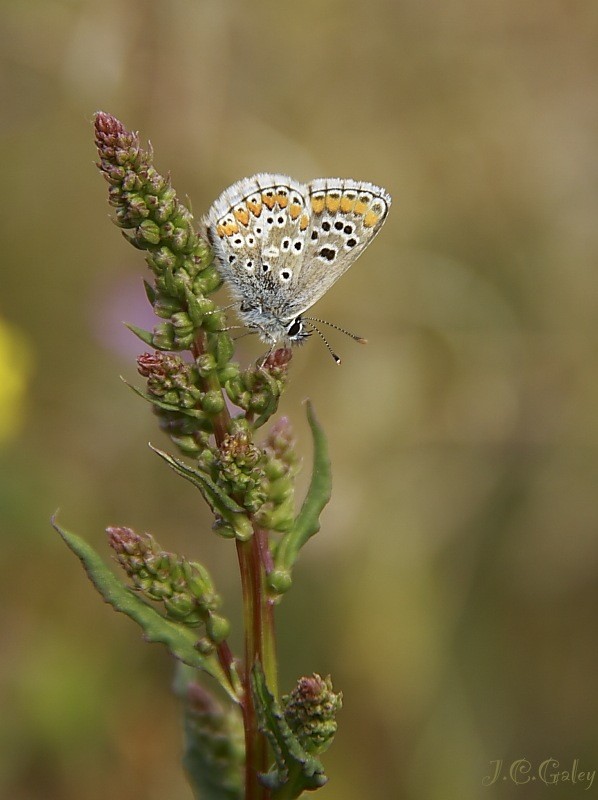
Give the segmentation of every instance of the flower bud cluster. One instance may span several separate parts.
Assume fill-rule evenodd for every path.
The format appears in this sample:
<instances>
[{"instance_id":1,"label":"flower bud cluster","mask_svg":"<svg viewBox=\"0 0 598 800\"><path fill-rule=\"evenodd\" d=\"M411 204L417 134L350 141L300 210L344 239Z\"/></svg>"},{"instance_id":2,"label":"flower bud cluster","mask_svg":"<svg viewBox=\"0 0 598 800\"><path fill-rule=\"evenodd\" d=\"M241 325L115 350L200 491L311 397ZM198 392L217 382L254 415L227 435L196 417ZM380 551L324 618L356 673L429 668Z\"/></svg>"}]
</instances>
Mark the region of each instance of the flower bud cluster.
<instances>
[{"instance_id":1,"label":"flower bud cluster","mask_svg":"<svg viewBox=\"0 0 598 800\"><path fill-rule=\"evenodd\" d=\"M231 496L251 514L255 513L265 502L267 495L266 475L263 467L264 455L263 451L252 442L249 432L240 430L232 434L227 434L219 449L213 465L219 484L227 489L227 493Z\"/></svg>"},{"instance_id":2,"label":"flower bud cluster","mask_svg":"<svg viewBox=\"0 0 598 800\"><path fill-rule=\"evenodd\" d=\"M139 372L147 379L147 399L154 403L154 410L160 421L160 426L184 454L198 457L208 445L208 434L213 432L212 418L224 409L224 401L221 392L213 390L204 391L201 385L201 377L196 366L186 362L177 354L167 354L158 352L141 354L137 360Z\"/></svg>"},{"instance_id":3,"label":"flower bud cluster","mask_svg":"<svg viewBox=\"0 0 598 800\"><path fill-rule=\"evenodd\" d=\"M295 451L295 442L290 423L287 417L282 417L272 428L264 444L264 470L267 480L267 498L256 518L260 526L274 531L285 532L291 529L294 521L294 479L299 469L299 463Z\"/></svg>"},{"instance_id":4,"label":"flower bud cluster","mask_svg":"<svg viewBox=\"0 0 598 800\"><path fill-rule=\"evenodd\" d=\"M288 366L292 356L291 348L281 348L271 353L260 367L251 367L244 371L232 376L223 384L231 401L246 412L250 420L255 415L259 415L254 428L264 423L276 410L279 398L286 384L288 373Z\"/></svg>"},{"instance_id":5,"label":"flower bud cluster","mask_svg":"<svg viewBox=\"0 0 598 800\"><path fill-rule=\"evenodd\" d=\"M157 352L141 354L137 359L139 373L147 379L147 386L149 394L161 399L165 403L183 408L193 408L197 406L201 397L201 391L197 384L197 372L193 366L185 362L177 355Z\"/></svg>"},{"instance_id":6,"label":"flower bud cluster","mask_svg":"<svg viewBox=\"0 0 598 800\"><path fill-rule=\"evenodd\" d=\"M216 594L208 572L202 565L162 550L150 534L139 535L128 527L109 527L107 531L110 545L116 553L116 558L132 581L134 588L150 600L163 603L167 617L189 626L205 625L207 638L213 647L227 637L229 629L229 621L214 613L221 605L220 597Z\"/></svg>"},{"instance_id":7,"label":"flower bud cluster","mask_svg":"<svg viewBox=\"0 0 598 800\"><path fill-rule=\"evenodd\" d=\"M155 277L154 287L147 286L147 293L157 315L164 320L144 339L160 350L187 350L193 345L198 329L217 333L225 327L224 316L207 296L219 288L222 282L207 242L194 230L192 213L178 200L169 178L159 174L153 165L153 152L141 148L138 134L127 131L117 118L99 111L95 116L96 144L100 158L98 166L109 184L109 202L115 209L115 223L132 232L126 237L138 248L146 252L146 260Z\"/></svg>"},{"instance_id":8,"label":"flower bud cluster","mask_svg":"<svg viewBox=\"0 0 598 800\"><path fill-rule=\"evenodd\" d=\"M336 713L342 706L342 694L333 692L330 676L323 678L315 673L309 677L301 677L290 694L282 696L282 703L285 718L289 726L307 752L313 754L319 754L325 751L332 742L337 729Z\"/></svg>"}]
</instances>

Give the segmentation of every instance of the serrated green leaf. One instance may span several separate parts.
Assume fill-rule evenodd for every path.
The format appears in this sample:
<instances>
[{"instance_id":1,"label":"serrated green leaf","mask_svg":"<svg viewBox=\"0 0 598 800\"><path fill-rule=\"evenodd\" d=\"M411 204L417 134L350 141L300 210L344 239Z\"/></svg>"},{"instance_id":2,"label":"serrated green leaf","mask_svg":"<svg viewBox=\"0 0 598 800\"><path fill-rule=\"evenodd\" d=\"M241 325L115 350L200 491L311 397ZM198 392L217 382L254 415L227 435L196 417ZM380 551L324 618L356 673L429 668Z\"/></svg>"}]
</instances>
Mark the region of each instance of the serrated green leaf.
<instances>
[{"instance_id":1,"label":"serrated green leaf","mask_svg":"<svg viewBox=\"0 0 598 800\"><path fill-rule=\"evenodd\" d=\"M275 764L267 774L260 776L262 783L270 789L272 800L292 800L299 797L303 791L315 790L328 782L322 765L319 760L305 751L285 720L282 709L267 687L263 669L257 661L251 671L251 686L259 727L270 743L274 752Z\"/></svg>"},{"instance_id":2,"label":"serrated green leaf","mask_svg":"<svg viewBox=\"0 0 598 800\"><path fill-rule=\"evenodd\" d=\"M326 437L315 416L311 402L306 401L307 415L313 439L313 463L311 481L304 502L291 530L281 538L274 555L273 586L279 592L284 585L286 591L291 585L290 577L292 568L302 546L320 530L320 515L331 498L332 477Z\"/></svg>"},{"instance_id":3,"label":"serrated green leaf","mask_svg":"<svg viewBox=\"0 0 598 800\"><path fill-rule=\"evenodd\" d=\"M233 700L239 701L236 695L214 655L206 656L199 653L195 646L197 637L190 629L164 618L153 608L144 602L141 598L120 582L91 546L78 536L61 528L53 518L51 523L69 548L79 559L92 583L104 599L108 603L116 610L125 614L140 625L144 632L147 641L161 643L167 646L172 655L189 666L203 670L214 677Z\"/></svg>"}]
</instances>

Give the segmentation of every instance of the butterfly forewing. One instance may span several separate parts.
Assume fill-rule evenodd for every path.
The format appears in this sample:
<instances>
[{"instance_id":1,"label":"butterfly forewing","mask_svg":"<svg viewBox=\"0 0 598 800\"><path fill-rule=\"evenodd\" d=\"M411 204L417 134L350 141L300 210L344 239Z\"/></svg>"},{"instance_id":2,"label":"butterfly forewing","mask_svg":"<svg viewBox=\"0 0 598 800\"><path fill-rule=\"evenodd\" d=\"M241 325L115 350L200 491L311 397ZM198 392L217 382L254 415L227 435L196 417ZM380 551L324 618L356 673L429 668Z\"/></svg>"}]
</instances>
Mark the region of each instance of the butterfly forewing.
<instances>
[{"instance_id":1,"label":"butterfly forewing","mask_svg":"<svg viewBox=\"0 0 598 800\"><path fill-rule=\"evenodd\" d=\"M272 313L282 313L292 296L305 251L305 244L309 221L309 209L306 198L306 187L287 176L279 175L259 174L251 178L242 180L227 189L214 204L206 221L210 238L220 262L221 273L241 303L242 308L259 307Z\"/></svg>"}]
</instances>

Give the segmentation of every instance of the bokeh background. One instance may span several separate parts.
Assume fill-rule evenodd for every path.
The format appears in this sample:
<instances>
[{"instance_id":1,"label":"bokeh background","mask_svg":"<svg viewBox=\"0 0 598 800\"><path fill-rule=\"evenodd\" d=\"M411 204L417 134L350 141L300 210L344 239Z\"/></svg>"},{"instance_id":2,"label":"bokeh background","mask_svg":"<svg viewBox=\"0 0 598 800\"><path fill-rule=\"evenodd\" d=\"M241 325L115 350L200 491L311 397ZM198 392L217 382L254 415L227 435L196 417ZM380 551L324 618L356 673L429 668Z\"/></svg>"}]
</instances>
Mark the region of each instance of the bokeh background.
<instances>
[{"instance_id":1,"label":"bokeh background","mask_svg":"<svg viewBox=\"0 0 598 800\"><path fill-rule=\"evenodd\" d=\"M108 556L103 529L111 523L152 531L163 545L207 562L233 616L238 613L238 582L232 545L210 534L208 516L192 487L179 482L145 446L148 440L165 445L149 411L118 379L135 379L134 357L142 348L120 321L151 325L142 288L145 264L109 221L105 184L94 167L91 117L101 107L152 140L158 165L201 214L225 186L256 171L280 171L305 180L318 176L351 176L385 185L395 200L387 225L370 250L317 307L317 314L369 337L367 349L331 332L344 365L337 369L318 340L297 351L281 410L293 419L305 459L311 456L302 400L311 397L329 436L336 487L320 533L303 552L295 586L278 612L283 688L310 671L330 672L346 697L338 737L325 759L330 781L321 800L425 800L588 797L587 783L481 785L494 759L558 759L562 769L598 770L596 611L598 607L598 150L598 5L590 0L335 0L288 3L271 0L102 0L5 0L0 7L2 206L3 249L0 300L0 471L2 602L0 718L0 795L11 800L190 799L180 764L179 704L170 693L173 666L165 650L144 644L135 625L104 606L48 523L53 512ZM248 337L238 344L242 361L257 357L260 344Z\"/></svg>"}]
</instances>

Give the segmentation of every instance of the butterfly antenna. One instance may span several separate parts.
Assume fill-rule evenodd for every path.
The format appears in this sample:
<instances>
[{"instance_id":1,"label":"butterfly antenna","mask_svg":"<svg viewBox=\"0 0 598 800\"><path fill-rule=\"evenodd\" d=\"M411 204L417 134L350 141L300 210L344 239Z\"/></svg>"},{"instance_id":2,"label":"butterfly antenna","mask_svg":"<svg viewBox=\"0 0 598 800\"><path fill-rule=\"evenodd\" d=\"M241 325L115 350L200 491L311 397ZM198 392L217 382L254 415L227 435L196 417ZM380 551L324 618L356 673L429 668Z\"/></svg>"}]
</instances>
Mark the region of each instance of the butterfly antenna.
<instances>
[{"instance_id":1,"label":"butterfly antenna","mask_svg":"<svg viewBox=\"0 0 598 800\"><path fill-rule=\"evenodd\" d=\"M341 360L339 356L334 353L327 340L323 334L316 326L312 324L313 325L308 326L319 335L337 365L341 365ZM303 317L304 321L307 318Z\"/></svg>"},{"instance_id":2,"label":"butterfly antenna","mask_svg":"<svg viewBox=\"0 0 598 800\"><path fill-rule=\"evenodd\" d=\"M367 339L357 335L341 327L322 319L316 318L306 317L302 317L303 319L308 320L312 322L317 322L321 324L324 324L339 331L348 336L354 340L362 344L367 344ZM321 337L323 335L318 331Z\"/></svg>"}]
</instances>

